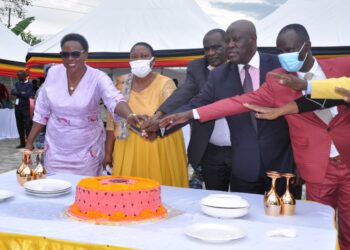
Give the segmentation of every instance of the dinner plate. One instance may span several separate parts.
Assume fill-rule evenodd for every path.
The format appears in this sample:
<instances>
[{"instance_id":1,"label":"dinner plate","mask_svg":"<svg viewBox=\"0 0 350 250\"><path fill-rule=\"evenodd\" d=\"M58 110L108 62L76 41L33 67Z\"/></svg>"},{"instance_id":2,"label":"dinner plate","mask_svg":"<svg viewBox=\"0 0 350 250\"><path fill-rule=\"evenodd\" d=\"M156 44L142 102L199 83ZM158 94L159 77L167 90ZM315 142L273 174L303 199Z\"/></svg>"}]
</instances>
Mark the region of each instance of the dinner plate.
<instances>
[{"instance_id":1,"label":"dinner plate","mask_svg":"<svg viewBox=\"0 0 350 250\"><path fill-rule=\"evenodd\" d=\"M6 190L0 190L0 202L5 200L14 196L14 193L10 191Z\"/></svg>"},{"instance_id":2,"label":"dinner plate","mask_svg":"<svg viewBox=\"0 0 350 250\"><path fill-rule=\"evenodd\" d=\"M26 192L38 194L52 194L63 193L67 192L71 190L71 188L67 188L67 189L60 190L52 192L47 192L37 191L29 189L25 189Z\"/></svg>"},{"instance_id":3,"label":"dinner plate","mask_svg":"<svg viewBox=\"0 0 350 250\"><path fill-rule=\"evenodd\" d=\"M27 195L39 197L44 198L48 198L55 197L68 194L71 192L71 189L68 190L64 192L48 193L40 193L30 192L26 191L26 193Z\"/></svg>"},{"instance_id":4,"label":"dinner plate","mask_svg":"<svg viewBox=\"0 0 350 250\"><path fill-rule=\"evenodd\" d=\"M201 204L206 206L220 208L245 208L249 207L249 205L248 201L239 196L235 195L225 194L212 194L205 197L201 200Z\"/></svg>"},{"instance_id":5,"label":"dinner plate","mask_svg":"<svg viewBox=\"0 0 350 250\"><path fill-rule=\"evenodd\" d=\"M241 229L237 227L222 224L208 223L198 223L190 225L185 228L184 233L189 236L206 242L217 243L222 243L237 239L243 238L245 236L245 232Z\"/></svg>"},{"instance_id":6,"label":"dinner plate","mask_svg":"<svg viewBox=\"0 0 350 250\"><path fill-rule=\"evenodd\" d=\"M54 194L66 191L70 191L72 185L68 182L63 180L55 179L38 179L40 180L35 180L27 182L24 185L25 190L33 193L46 194Z\"/></svg>"}]
</instances>

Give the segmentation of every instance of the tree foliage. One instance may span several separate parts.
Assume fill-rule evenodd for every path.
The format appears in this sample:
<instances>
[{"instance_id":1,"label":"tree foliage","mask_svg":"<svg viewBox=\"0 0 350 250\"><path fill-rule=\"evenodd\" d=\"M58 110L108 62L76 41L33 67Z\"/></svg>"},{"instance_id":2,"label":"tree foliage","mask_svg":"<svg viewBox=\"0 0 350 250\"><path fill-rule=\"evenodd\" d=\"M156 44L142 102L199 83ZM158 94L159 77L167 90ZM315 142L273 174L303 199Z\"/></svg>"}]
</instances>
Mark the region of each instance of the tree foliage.
<instances>
[{"instance_id":1,"label":"tree foliage","mask_svg":"<svg viewBox=\"0 0 350 250\"><path fill-rule=\"evenodd\" d=\"M0 16L4 17L9 15L9 12L11 13L10 15L13 15L19 18L24 18L25 16L25 8L26 6L30 6L33 0L1 0L0 3Z\"/></svg>"},{"instance_id":2,"label":"tree foliage","mask_svg":"<svg viewBox=\"0 0 350 250\"><path fill-rule=\"evenodd\" d=\"M17 35L21 34L35 19L35 17L30 17L26 18L17 23L11 30Z\"/></svg>"},{"instance_id":3,"label":"tree foliage","mask_svg":"<svg viewBox=\"0 0 350 250\"><path fill-rule=\"evenodd\" d=\"M23 31L20 35L23 41L24 41L28 44L32 46L33 46L41 42L42 40L42 39L34 35L29 31L27 32Z\"/></svg>"}]
</instances>

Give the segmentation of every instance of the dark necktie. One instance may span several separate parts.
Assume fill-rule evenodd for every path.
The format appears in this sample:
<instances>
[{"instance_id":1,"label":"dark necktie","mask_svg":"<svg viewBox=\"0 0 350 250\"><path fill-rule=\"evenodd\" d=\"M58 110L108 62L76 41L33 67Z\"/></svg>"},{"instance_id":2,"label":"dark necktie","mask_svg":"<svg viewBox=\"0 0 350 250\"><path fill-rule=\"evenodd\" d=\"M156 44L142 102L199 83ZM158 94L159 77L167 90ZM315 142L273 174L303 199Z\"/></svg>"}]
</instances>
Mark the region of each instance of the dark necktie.
<instances>
[{"instance_id":1,"label":"dark necktie","mask_svg":"<svg viewBox=\"0 0 350 250\"><path fill-rule=\"evenodd\" d=\"M253 85L251 76L249 72L250 65L245 65L244 67L245 73L245 77L243 83L243 87L244 93L252 92L253 90ZM250 112L250 113L252 124L256 132L257 132L257 121L254 112Z\"/></svg>"}]
</instances>

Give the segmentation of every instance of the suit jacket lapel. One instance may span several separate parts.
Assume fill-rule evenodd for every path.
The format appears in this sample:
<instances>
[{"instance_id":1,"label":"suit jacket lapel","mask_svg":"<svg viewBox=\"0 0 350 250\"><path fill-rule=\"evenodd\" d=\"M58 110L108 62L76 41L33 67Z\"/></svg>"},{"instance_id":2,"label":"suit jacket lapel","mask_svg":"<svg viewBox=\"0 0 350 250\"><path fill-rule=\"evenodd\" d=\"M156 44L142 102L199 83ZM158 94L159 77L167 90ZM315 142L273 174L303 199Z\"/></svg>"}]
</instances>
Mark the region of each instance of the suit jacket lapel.
<instances>
[{"instance_id":1,"label":"suit jacket lapel","mask_svg":"<svg viewBox=\"0 0 350 250\"><path fill-rule=\"evenodd\" d=\"M268 60L263 54L259 53L260 57L260 71L259 69L260 86L265 82L266 76L268 72L269 71L270 71L267 66L268 65Z\"/></svg>"},{"instance_id":2,"label":"suit jacket lapel","mask_svg":"<svg viewBox=\"0 0 350 250\"><path fill-rule=\"evenodd\" d=\"M232 79L232 84L234 85L235 93L236 94L242 94L244 93L242 83L240 76L239 70L238 69L238 65L236 64L231 64L231 69L230 74L232 74L232 77L229 79Z\"/></svg>"}]
</instances>

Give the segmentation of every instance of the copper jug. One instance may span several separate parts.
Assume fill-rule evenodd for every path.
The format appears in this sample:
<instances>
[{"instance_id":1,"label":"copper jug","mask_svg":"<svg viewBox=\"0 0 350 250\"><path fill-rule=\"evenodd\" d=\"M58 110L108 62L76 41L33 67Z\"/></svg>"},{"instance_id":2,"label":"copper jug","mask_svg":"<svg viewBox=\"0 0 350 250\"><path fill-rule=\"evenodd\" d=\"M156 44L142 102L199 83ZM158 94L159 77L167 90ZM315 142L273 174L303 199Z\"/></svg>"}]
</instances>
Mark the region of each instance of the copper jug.
<instances>
[{"instance_id":1,"label":"copper jug","mask_svg":"<svg viewBox=\"0 0 350 250\"><path fill-rule=\"evenodd\" d=\"M286 190L285 192L281 198L281 203L282 207L281 210L281 214L286 215L294 215L295 213L295 209L296 203L295 199L293 195L290 191L290 184L291 178L295 178L295 174L289 173L285 173L281 175L286 178Z\"/></svg>"},{"instance_id":2,"label":"copper jug","mask_svg":"<svg viewBox=\"0 0 350 250\"><path fill-rule=\"evenodd\" d=\"M23 152L22 163L17 170L16 173L18 183L23 186L24 183L31 180L32 175L32 171L30 167L31 161L31 154L32 152L28 150L24 150Z\"/></svg>"},{"instance_id":3,"label":"copper jug","mask_svg":"<svg viewBox=\"0 0 350 250\"><path fill-rule=\"evenodd\" d=\"M33 179L41 179L46 178L46 170L44 166L42 164L43 155L44 151L42 150L38 150L38 163L35 169L33 170L32 175Z\"/></svg>"},{"instance_id":4,"label":"copper jug","mask_svg":"<svg viewBox=\"0 0 350 250\"><path fill-rule=\"evenodd\" d=\"M271 178L272 180L271 188L266 194L265 192L264 201L265 214L271 216L279 216L281 212L281 201L279 196L277 192L276 191L276 180L281 177L280 173L273 171L269 171L271 172L267 172L267 176Z\"/></svg>"}]
</instances>

